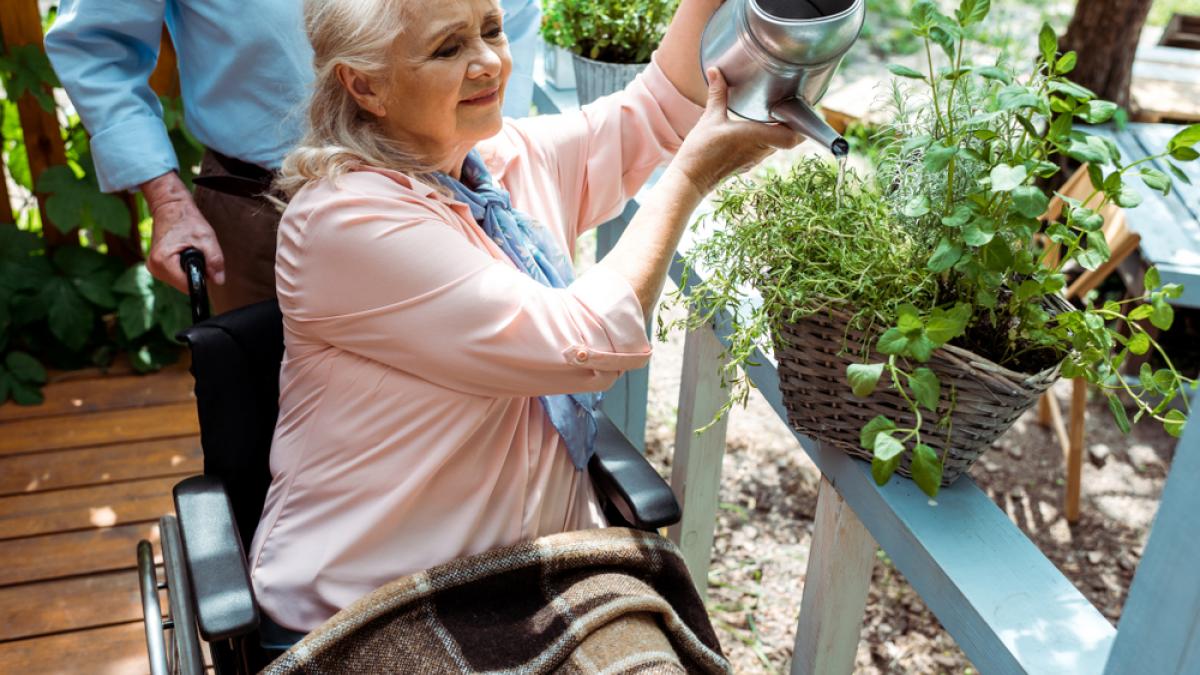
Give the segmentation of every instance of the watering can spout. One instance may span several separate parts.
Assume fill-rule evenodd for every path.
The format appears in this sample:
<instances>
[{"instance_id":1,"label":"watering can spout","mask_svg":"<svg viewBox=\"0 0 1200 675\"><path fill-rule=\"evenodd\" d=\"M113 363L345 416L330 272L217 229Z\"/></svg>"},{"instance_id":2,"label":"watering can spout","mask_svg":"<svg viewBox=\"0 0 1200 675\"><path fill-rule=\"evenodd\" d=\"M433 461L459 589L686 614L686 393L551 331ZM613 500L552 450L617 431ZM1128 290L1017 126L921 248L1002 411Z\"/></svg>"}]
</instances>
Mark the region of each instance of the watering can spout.
<instances>
[{"instance_id":1,"label":"watering can spout","mask_svg":"<svg viewBox=\"0 0 1200 675\"><path fill-rule=\"evenodd\" d=\"M835 130L806 102L799 98L791 98L780 102L771 107L770 114L772 118L803 134L827 149L836 157L846 156L849 152L849 143Z\"/></svg>"}]
</instances>

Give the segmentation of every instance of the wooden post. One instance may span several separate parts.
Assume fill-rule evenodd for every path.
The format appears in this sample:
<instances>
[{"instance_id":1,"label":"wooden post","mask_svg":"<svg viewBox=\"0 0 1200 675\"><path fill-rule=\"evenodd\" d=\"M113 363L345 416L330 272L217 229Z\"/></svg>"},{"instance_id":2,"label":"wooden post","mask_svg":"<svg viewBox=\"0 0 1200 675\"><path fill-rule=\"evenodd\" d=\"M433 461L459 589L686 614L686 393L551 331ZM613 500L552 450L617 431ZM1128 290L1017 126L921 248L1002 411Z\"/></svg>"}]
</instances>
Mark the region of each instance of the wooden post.
<instances>
[{"instance_id":1,"label":"wooden post","mask_svg":"<svg viewBox=\"0 0 1200 675\"><path fill-rule=\"evenodd\" d=\"M680 548L701 598L706 598L708 570L711 558L728 417L724 417L698 436L694 431L708 424L727 398L729 392L721 386L720 370L724 348L708 326L686 333L671 484L682 509L682 521L670 527L668 535Z\"/></svg>"},{"instance_id":2,"label":"wooden post","mask_svg":"<svg viewBox=\"0 0 1200 675\"><path fill-rule=\"evenodd\" d=\"M1087 397L1087 381L1082 378L1075 378L1072 382L1072 394L1069 421L1069 444L1066 457L1067 481L1065 496L1065 517L1070 522L1077 522L1080 516L1081 477Z\"/></svg>"},{"instance_id":3,"label":"wooden post","mask_svg":"<svg viewBox=\"0 0 1200 675\"><path fill-rule=\"evenodd\" d=\"M866 602L877 548L877 544L860 520L829 481L823 476L820 485L813 533L791 667L792 675L835 675L852 673L864 617Z\"/></svg>"},{"instance_id":4,"label":"wooden post","mask_svg":"<svg viewBox=\"0 0 1200 675\"><path fill-rule=\"evenodd\" d=\"M1105 670L1105 675L1120 675L1126 673L1152 673L1164 675L1182 675L1200 673L1200 574L1196 573L1196 562L1200 557L1200 537L1196 537L1196 513L1200 511L1200 492L1195 487L1196 476L1200 474L1200 423L1190 421L1176 448L1171 469L1162 494L1162 499L1142 558L1134 577Z\"/></svg>"},{"instance_id":5,"label":"wooden post","mask_svg":"<svg viewBox=\"0 0 1200 675\"><path fill-rule=\"evenodd\" d=\"M35 185L42 173L50 166L66 164L64 144L55 114L43 110L31 94L26 94L17 101L20 121L23 131L31 177ZM7 48L30 44L42 45L43 37L37 0L6 0L0 3L0 33ZM45 208L46 195L37 194L43 226L43 236L48 246L52 247L78 240L77 232L63 234L48 219Z\"/></svg>"}]
</instances>

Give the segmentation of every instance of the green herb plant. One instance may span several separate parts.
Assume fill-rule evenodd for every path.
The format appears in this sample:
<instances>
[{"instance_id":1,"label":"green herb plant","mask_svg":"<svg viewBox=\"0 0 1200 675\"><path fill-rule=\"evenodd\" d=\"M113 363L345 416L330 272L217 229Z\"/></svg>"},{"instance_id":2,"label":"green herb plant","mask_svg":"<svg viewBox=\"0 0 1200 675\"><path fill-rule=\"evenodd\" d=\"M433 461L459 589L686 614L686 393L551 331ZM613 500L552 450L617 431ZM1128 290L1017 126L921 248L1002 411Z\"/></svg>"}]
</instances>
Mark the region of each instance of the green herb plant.
<instances>
[{"instance_id":1,"label":"green herb plant","mask_svg":"<svg viewBox=\"0 0 1200 675\"><path fill-rule=\"evenodd\" d=\"M541 34L548 43L594 60L612 63L637 64L648 62L653 51L657 48L678 4L678 0L543 0Z\"/></svg>"},{"instance_id":2,"label":"green herb plant","mask_svg":"<svg viewBox=\"0 0 1200 675\"><path fill-rule=\"evenodd\" d=\"M190 323L187 298L151 277L142 262L128 263L107 254L107 237L128 238L135 221L124 199L100 191L87 135L77 115L61 110L49 92L59 84L44 54L37 45L15 47L0 56L0 78L5 96L0 101L4 161L10 176L27 196L18 208L17 224L4 223L8 215L0 215L0 404L9 399L26 406L41 403L47 364L60 369L109 365L117 352L127 352L135 371L153 371L178 359L180 348L173 335ZM67 163L49 167L34 181L28 164L25 141L15 100L28 93L45 111L60 113L68 121L63 136ZM178 100L163 99L164 120L180 161L182 178L189 183L203 148L185 130ZM50 226L63 233L78 231L79 239L49 250L42 235ZM48 196L45 207L48 222L44 222L32 194L35 190ZM139 215L147 210L138 198ZM150 244L143 232L143 251Z\"/></svg>"},{"instance_id":3,"label":"green herb plant","mask_svg":"<svg viewBox=\"0 0 1200 675\"><path fill-rule=\"evenodd\" d=\"M714 215L702 226L721 225L687 255L688 282L670 300L688 305L687 327L696 328L727 316L732 335L724 377L734 393L731 402L744 401L750 384L738 368L752 364L759 348L785 323L835 307L850 316L849 327L877 335L872 346L884 359L871 362L869 349L845 373L853 393L861 398L887 387L905 399L916 421L911 427L879 415L861 430L861 445L873 453L872 472L879 485L887 482L907 452L915 482L931 497L939 491L944 459L921 433L923 416L934 415L950 441L954 393L927 364L936 349L952 343L1018 372L1036 373L1057 367L1064 377L1082 377L1102 391L1121 430L1131 428L1125 401L1135 410L1132 421L1152 417L1174 436L1181 435L1187 413L1171 405L1196 383L1180 374L1145 324L1166 331L1174 321L1170 300L1182 294L1180 285L1163 284L1156 269L1146 271L1142 296L1071 308L1059 299L1068 264L1094 271L1109 259L1100 210L1110 203L1133 209L1142 199L1133 181L1165 194L1186 176L1176 164L1199 158L1200 124L1183 129L1154 157L1125 158L1111 139L1085 131L1082 123L1104 123L1118 108L1068 79L1077 54L1059 54L1054 31L1044 24L1038 36L1039 58L1021 73L1002 57L985 65L973 65L966 54L971 26L985 20L989 0L964 0L951 17L929 0L917 0L910 15L913 33L921 41L926 69L892 66L891 120L877 135L883 142L871 175L848 174L839 195L835 189L835 169L823 160L803 158L786 174L769 173L758 182L735 180L718 193ZM1051 195L1039 182L1057 175L1063 157L1085 163L1094 192L1082 202L1065 196L1061 216L1045 220ZM1165 367L1143 366L1135 382L1120 375L1124 361L1154 351ZM1047 256L1049 246L1058 246L1059 256Z\"/></svg>"}]
</instances>

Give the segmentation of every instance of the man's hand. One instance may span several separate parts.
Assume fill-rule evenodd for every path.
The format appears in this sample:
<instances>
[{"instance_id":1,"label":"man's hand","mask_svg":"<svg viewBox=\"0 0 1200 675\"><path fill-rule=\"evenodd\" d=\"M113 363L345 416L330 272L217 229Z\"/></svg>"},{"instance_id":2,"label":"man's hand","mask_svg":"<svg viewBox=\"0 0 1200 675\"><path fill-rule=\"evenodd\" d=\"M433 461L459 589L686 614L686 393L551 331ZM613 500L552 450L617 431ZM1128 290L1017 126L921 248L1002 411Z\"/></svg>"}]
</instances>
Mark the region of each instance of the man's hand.
<instances>
[{"instance_id":1,"label":"man's hand","mask_svg":"<svg viewBox=\"0 0 1200 675\"><path fill-rule=\"evenodd\" d=\"M225 280L224 261L222 252L213 229L200 212L187 188L177 174L173 171L143 183L140 187L149 206L153 220L153 232L147 267L153 276L187 294L187 283L179 262L179 254L192 246L204 254L209 282L223 284Z\"/></svg>"}]
</instances>

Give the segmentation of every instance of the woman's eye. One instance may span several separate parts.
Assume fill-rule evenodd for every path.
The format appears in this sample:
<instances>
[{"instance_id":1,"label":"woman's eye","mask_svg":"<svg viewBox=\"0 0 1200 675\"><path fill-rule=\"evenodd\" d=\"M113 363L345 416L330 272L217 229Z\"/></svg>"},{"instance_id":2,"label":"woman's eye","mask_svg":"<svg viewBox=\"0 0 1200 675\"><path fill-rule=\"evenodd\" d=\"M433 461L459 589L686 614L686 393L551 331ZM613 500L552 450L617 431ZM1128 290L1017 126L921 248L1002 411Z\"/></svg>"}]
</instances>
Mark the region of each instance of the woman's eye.
<instances>
[{"instance_id":1,"label":"woman's eye","mask_svg":"<svg viewBox=\"0 0 1200 675\"><path fill-rule=\"evenodd\" d=\"M449 58L454 56L460 51L460 45L456 43L444 45L433 55L438 58Z\"/></svg>"},{"instance_id":2,"label":"woman's eye","mask_svg":"<svg viewBox=\"0 0 1200 675\"><path fill-rule=\"evenodd\" d=\"M503 34L502 29L498 26L487 30L483 34L484 37L488 39L495 39L499 37Z\"/></svg>"}]
</instances>

